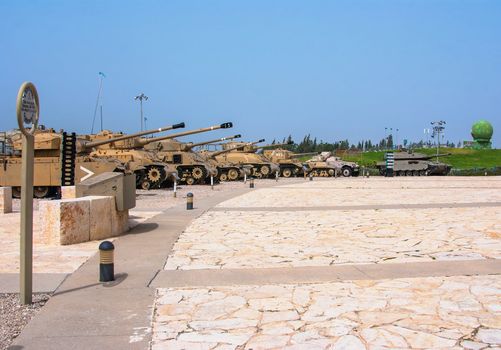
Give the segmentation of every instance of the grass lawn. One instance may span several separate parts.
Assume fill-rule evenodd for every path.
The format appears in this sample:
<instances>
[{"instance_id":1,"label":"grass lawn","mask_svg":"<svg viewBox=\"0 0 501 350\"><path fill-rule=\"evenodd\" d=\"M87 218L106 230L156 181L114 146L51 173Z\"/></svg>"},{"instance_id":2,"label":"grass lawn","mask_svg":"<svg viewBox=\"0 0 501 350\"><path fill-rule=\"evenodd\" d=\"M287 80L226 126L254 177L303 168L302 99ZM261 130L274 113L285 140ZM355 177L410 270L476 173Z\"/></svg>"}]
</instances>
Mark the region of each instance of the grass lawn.
<instances>
[{"instance_id":1,"label":"grass lawn","mask_svg":"<svg viewBox=\"0 0 501 350\"><path fill-rule=\"evenodd\" d=\"M440 161L452 165L453 168L458 169L486 168L501 167L501 149L483 150L476 150L456 148L440 148L440 154L451 153L451 155L446 157L440 157ZM342 157L344 160L356 162L362 166L371 167L378 161L383 161L385 152L364 152L366 153L348 154ZM415 149L414 153L423 153L428 155L432 155L436 154L436 149Z\"/></svg>"}]
</instances>

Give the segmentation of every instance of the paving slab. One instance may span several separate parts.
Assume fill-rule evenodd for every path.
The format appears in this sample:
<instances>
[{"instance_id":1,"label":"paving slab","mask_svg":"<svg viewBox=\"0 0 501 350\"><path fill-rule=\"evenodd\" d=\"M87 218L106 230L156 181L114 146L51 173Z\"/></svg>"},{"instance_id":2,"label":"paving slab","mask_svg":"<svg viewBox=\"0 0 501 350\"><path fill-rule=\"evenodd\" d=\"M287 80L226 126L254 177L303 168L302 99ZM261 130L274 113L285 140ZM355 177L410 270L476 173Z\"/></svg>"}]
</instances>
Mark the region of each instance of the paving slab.
<instances>
[{"instance_id":1,"label":"paving slab","mask_svg":"<svg viewBox=\"0 0 501 350\"><path fill-rule=\"evenodd\" d=\"M501 259L491 259L487 260L451 261L442 261L411 263L365 264L330 266L322 266L283 268L229 269L217 269L169 270L160 271L150 285L157 288L176 287L194 287L248 285L297 284L329 282L347 280L372 280L402 278L453 276L501 275Z\"/></svg>"}]
</instances>

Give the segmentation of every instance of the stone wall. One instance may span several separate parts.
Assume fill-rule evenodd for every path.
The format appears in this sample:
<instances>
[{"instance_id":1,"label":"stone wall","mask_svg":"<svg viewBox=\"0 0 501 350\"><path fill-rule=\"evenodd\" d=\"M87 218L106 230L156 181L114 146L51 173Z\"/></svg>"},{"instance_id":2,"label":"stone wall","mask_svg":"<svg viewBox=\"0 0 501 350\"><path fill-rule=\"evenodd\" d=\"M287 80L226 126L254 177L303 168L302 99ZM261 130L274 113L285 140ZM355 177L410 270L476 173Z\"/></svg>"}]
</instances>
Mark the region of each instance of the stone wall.
<instances>
[{"instance_id":1,"label":"stone wall","mask_svg":"<svg viewBox=\"0 0 501 350\"><path fill-rule=\"evenodd\" d=\"M128 223L129 213L126 211L120 212L116 210L114 197L110 196L88 196L79 198L45 201L39 202L39 212L42 230L41 235L41 241L47 244L64 245L86 242L92 240L99 240L120 235L129 230Z\"/></svg>"}]
</instances>

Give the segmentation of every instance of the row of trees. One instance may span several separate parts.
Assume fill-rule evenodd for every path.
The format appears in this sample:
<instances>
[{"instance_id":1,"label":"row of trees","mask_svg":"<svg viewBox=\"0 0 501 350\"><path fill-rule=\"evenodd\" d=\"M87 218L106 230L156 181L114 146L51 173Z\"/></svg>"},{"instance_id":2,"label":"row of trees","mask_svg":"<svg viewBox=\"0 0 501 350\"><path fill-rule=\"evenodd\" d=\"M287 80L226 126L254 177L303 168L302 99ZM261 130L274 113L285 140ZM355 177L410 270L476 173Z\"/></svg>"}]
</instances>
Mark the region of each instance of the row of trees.
<instances>
[{"instance_id":1,"label":"row of trees","mask_svg":"<svg viewBox=\"0 0 501 350\"><path fill-rule=\"evenodd\" d=\"M282 140L273 140L272 144L281 143L291 143L286 148L297 153L318 152L328 151L333 152L338 150L367 151L373 151L393 149L397 147L394 143L392 135L382 139L378 142L374 143L370 140L361 140L356 143L350 143L348 139L330 143L322 140L318 141L316 137L312 138L310 134L309 134L304 137L302 141L298 143L294 142L291 135L290 135ZM419 148L434 147L434 143L430 142L421 141L417 142L404 143L406 145L398 145L399 148L403 147L408 148ZM461 142L455 143L448 141L440 144L443 146L454 148L457 147L461 147Z\"/></svg>"}]
</instances>

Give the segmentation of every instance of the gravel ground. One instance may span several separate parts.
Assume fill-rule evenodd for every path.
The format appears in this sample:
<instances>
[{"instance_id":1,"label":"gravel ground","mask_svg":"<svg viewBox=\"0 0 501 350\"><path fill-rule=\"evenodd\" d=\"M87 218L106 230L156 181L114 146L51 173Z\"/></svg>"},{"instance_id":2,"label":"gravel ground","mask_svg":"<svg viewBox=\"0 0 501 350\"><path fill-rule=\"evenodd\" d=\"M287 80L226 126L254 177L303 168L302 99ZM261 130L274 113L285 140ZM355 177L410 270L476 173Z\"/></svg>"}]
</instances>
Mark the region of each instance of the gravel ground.
<instances>
[{"instance_id":1,"label":"gravel ground","mask_svg":"<svg viewBox=\"0 0 501 350\"><path fill-rule=\"evenodd\" d=\"M38 311L42 307L43 307L50 297L48 294L33 294L33 304L25 306L21 306L19 302L19 294L0 294L0 350L6 350L12 342L21 332L24 327Z\"/></svg>"}]
</instances>

